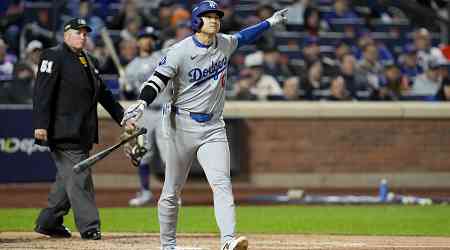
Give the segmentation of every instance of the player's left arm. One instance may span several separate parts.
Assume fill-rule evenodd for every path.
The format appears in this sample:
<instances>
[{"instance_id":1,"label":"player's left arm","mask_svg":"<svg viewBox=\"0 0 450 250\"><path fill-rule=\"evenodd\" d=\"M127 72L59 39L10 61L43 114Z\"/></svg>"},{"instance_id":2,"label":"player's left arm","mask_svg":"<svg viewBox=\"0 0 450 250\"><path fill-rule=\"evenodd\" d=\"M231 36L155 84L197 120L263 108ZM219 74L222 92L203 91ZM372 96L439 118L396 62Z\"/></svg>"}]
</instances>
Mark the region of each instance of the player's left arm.
<instances>
[{"instance_id":1,"label":"player's left arm","mask_svg":"<svg viewBox=\"0 0 450 250\"><path fill-rule=\"evenodd\" d=\"M238 42L238 47L245 45L250 44L261 36L265 31L274 26L286 22L287 18L287 13L288 9L284 9L274 13L271 17L257 24L240 31L234 35Z\"/></svg>"}]
</instances>

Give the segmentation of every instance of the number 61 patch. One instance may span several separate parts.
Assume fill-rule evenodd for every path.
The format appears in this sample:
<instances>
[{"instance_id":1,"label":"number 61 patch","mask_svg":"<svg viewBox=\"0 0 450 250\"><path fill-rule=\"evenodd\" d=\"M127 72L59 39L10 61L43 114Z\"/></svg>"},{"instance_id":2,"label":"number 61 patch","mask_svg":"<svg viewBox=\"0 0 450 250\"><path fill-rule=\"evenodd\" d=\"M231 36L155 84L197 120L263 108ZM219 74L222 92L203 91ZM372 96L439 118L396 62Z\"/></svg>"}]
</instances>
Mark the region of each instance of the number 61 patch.
<instances>
[{"instance_id":1,"label":"number 61 patch","mask_svg":"<svg viewBox=\"0 0 450 250\"><path fill-rule=\"evenodd\" d=\"M47 73L51 73L52 71L53 61L43 60L40 68L40 72Z\"/></svg>"}]
</instances>

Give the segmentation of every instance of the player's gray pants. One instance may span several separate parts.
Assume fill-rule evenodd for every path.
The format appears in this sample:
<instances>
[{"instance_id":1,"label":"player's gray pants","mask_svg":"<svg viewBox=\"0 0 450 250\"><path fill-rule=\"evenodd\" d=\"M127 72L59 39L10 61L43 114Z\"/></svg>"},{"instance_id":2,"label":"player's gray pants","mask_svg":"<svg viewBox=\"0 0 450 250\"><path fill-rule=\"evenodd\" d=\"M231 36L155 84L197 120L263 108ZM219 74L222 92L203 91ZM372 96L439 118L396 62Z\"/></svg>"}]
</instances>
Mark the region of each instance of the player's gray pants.
<instances>
[{"instance_id":1,"label":"player's gray pants","mask_svg":"<svg viewBox=\"0 0 450 250\"><path fill-rule=\"evenodd\" d=\"M223 118L221 118L202 123L198 123L185 114L175 115L172 112L172 119L168 119L168 115L164 117L164 131L167 138L167 161L165 173L165 180L161 196L158 205L161 244L163 249L176 246L176 229L178 214L178 202L179 196L187 178L191 166L196 156L203 169L213 192L215 215L216 219L221 235L221 241L224 242L232 238L235 233L235 208L233 198L230 174L230 155Z\"/></svg>"},{"instance_id":2,"label":"player's gray pants","mask_svg":"<svg viewBox=\"0 0 450 250\"><path fill-rule=\"evenodd\" d=\"M66 150L56 149L50 153L57 168L56 178L48 197L48 207L42 210L36 222L39 225L45 228L53 228L63 223L63 216L67 214L72 206L75 222L79 232L82 233L91 229L100 229L100 223L98 210L95 204L94 189L90 168L76 175L72 169L75 164L89 157L88 152L83 150Z\"/></svg>"}]
</instances>

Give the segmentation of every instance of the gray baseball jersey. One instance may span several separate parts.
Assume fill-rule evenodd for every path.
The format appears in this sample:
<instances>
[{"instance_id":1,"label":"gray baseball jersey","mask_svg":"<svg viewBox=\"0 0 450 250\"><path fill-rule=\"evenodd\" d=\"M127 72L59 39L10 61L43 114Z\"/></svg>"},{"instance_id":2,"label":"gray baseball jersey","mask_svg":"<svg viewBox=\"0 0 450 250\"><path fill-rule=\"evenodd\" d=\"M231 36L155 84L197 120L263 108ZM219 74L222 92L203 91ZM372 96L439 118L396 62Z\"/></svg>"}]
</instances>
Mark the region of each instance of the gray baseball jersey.
<instances>
[{"instance_id":1,"label":"gray baseball jersey","mask_svg":"<svg viewBox=\"0 0 450 250\"><path fill-rule=\"evenodd\" d=\"M196 40L195 36L191 36L170 47L165 55L160 62L156 71L172 79L173 83L174 92L172 100L172 104L178 108L192 112L205 113L211 113L221 115L223 111L225 95L225 86L228 63L231 55L237 47L237 40L234 36L219 33L211 46L205 47ZM165 87L163 83L157 82L162 90Z\"/></svg>"},{"instance_id":2,"label":"gray baseball jersey","mask_svg":"<svg viewBox=\"0 0 450 250\"><path fill-rule=\"evenodd\" d=\"M235 215L230 173L230 156L224 121L222 116L225 98L225 87L228 63L231 55L237 47L239 41L233 36L218 33L210 46L203 46L194 36L189 37L170 47L156 69L154 74L144 85L148 85L158 92L163 91L166 85L157 74L170 78L173 86L173 96L170 104L164 109L163 126L167 150L165 179L163 189L158 204L161 244L163 249L174 249L176 242L176 231L179 196L187 178L192 163L196 158L203 169L213 191L215 215L221 234L222 243L232 239L235 233Z\"/></svg>"}]
</instances>

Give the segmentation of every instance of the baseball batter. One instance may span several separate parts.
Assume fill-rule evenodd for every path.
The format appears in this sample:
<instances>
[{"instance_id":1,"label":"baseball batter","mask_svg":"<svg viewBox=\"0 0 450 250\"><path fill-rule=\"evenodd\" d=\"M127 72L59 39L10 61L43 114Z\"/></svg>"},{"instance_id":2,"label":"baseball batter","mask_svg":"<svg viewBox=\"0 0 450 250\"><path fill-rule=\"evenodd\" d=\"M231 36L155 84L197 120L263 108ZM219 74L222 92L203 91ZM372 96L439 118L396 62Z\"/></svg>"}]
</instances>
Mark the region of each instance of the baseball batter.
<instances>
[{"instance_id":1,"label":"baseball batter","mask_svg":"<svg viewBox=\"0 0 450 250\"><path fill-rule=\"evenodd\" d=\"M134 125L141 116L147 105L153 102L156 96L166 88L170 81L173 85L173 95L171 101L163 110L163 128L168 152L166 165L164 186L158 204L161 246L163 250L174 250L176 245L176 230L178 214L178 199L185 183L193 160L197 158L204 171L213 192L215 216L221 234L222 250L246 250L248 246L247 237L235 237L235 209L230 176L230 154L223 117L226 75L231 54L240 46L248 44L255 40L266 30L275 25L285 22L287 9L277 12L270 18L233 35L227 35L219 33L220 25L220 19L224 14L214 1L202 1L192 10L192 28L196 33L172 46L161 60L153 75L143 84L140 95L140 100L128 108L122 122L130 126Z\"/></svg>"}]
</instances>

